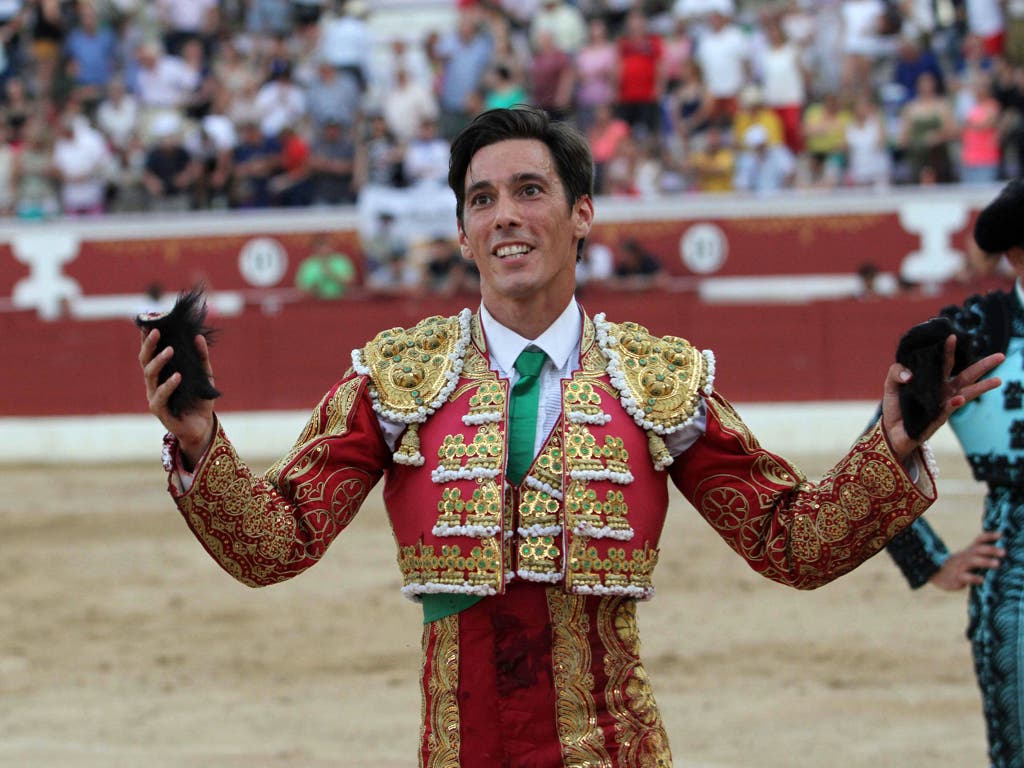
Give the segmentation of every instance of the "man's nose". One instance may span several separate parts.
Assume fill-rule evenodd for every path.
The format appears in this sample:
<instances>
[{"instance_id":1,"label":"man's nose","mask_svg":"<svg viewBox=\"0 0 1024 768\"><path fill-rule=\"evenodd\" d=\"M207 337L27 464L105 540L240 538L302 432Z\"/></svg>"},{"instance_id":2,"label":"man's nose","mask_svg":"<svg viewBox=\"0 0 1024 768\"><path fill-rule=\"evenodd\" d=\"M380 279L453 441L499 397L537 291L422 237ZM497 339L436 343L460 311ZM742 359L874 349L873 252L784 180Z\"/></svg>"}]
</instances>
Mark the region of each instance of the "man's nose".
<instances>
[{"instance_id":1,"label":"man's nose","mask_svg":"<svg viewBox=\"0 0 1024 768\"><path fill-rule=\"evenodd\" d=\"M520 222L519 206L514 199L508 196L500 196L496 202L495 207L495 227L501 229L517 226Z\"/></svg>"}]
</instances>

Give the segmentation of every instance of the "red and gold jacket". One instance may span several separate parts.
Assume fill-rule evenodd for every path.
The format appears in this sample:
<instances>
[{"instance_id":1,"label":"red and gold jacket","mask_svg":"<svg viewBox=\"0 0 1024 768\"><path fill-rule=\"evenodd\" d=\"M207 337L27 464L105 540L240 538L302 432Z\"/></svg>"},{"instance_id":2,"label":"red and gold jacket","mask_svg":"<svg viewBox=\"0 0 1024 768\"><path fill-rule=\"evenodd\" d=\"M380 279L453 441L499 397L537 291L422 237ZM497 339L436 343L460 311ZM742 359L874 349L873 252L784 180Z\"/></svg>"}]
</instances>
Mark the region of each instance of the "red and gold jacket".
<instances>
[{"instance_id":1,"label":"red and gold jacket","mask_svg":"<svg viewBox=\"0 0 1024 768\"><path fill-rule=\"evenodd\" d=\"M412 329L389 329L353 355L353 369L324 396L290 453L260 478L241 462L220 426L186 493L171 492L188 524L216 561L238 580L255 587L288 579L314 564L353 517L372 486L386 473L385 499L397 544L406 595L451 592L486 595L501 594L515 578L557 584L574 594L650 597L670 478L728 544L764 576L800 588L818 587L857 566L925 511L936 496L928 469L916 487L895 457L880 425L865 434L819 483L809 483L798 469L761 447L725 399L713 392L713 358L676 337L655 337L639 326L585 318L579 370L562 384L562 415L519 487L509 487L504 478L508 384L490 370L480 322L466 310L457 317L426 319ZM706 425L703 436L673 461L663 438L695 419L703 402ZM400 444L392 453L381 432L379 418L407 424Z\"/></svg>"}]
</instances>

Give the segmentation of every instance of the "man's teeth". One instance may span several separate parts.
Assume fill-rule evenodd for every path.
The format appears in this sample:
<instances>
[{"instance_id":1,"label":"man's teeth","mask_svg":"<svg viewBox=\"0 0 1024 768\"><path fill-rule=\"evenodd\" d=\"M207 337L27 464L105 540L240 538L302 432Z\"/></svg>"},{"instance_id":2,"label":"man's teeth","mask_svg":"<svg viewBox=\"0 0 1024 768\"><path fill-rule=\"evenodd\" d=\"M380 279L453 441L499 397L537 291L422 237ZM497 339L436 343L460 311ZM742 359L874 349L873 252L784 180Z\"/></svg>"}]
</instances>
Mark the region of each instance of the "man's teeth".
<instances>
[{"instance_id":1,"label":"man's teeth","mask_svg":"<svg viewBox=\"0 0 1024 768\"><path fill-rule=\"evenodd\" d=\"M525 245L511 245L498 248L495 252L495 255L502 258L521 255L529 252L530 247Z\"/></svg>"}]
</instances>

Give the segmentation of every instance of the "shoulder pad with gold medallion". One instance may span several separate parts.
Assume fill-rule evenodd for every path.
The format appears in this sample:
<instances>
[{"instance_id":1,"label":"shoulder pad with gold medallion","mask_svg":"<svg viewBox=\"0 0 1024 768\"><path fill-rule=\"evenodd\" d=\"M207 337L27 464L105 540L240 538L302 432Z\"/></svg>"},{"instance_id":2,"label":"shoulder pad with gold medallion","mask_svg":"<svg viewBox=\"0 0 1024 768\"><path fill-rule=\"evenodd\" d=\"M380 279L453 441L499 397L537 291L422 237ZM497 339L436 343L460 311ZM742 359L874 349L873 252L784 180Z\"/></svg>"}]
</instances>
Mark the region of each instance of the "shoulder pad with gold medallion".
<instances>
[{"instance_id":1,"label":"shoulder pad with gold medallion","mask_svg":"<svg viewBox=\"0 0 1024 768\"><path fill-rule=\"evenodd\" d=\"M609 361L608 370L613 385L618 390L622 404L639 425L658 434L670 434L690 422L696 413L702 395L708 395L712 392L714 373L714 355L708 350L700 351L683 338L672 336L655 337L644 327L633 322L611 323L599 314L595 319L599 344Z\"/></svg>"},{"instance_id":2,"label":"shoulder pad with gold medallion","mask_svg":"<svg viewBox=\"0 0 1024 768\"><path fill-rule=\"evenodd\" d=\"M374 409L387 419L407 423L422 422L443 404L457 384L470 338L470 313L468 309L452 317L431 316L409 329L398 327L383 331L364 347L351 353L356 372L371 378L370 394L374 401Z\"/></svg>"}]
</instances>

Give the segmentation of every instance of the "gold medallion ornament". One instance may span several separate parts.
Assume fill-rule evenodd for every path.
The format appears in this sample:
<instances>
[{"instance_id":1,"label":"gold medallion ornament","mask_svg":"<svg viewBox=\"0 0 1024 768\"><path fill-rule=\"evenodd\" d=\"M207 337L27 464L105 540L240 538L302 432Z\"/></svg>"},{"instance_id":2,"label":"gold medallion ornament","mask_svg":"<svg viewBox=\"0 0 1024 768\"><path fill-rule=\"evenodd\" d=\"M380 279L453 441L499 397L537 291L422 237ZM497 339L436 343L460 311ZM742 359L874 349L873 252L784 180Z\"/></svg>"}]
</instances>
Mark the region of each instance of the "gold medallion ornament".
<instances>
[{"instance_id":1,"label":"gold medallion ornament","mask_svg":"<svg viewBox=\"0 0 1024 768\"><path fill-rule=\"evenodd\" d=\"M714 358L711 351L698 351L684 339L672 336L655 337L644 327L634 323L615 324L607 321L603 313L594 318L598 342L608 362L608 373L624 407L638 425L659 435L671 434L691 422L697 412L701 396L711 394L714 378Z\"/></svg>"},{"instance_id":2,"label":"gold medallion ornament","mask_svg":"<svg viewBox=\"0 0 1024 768\"><path fill-rule=\"evenodd\" d=\"M375 411L388 420L407 424L423 422L444 403L457 385L470 339L470 310L465 309L456 317L433 316L422 321L411 329L393 328L382 332L363 348L352 352L353 367L359 374L369 376L372 383L369 389Z\"/></svg>"}]
</instances>

